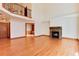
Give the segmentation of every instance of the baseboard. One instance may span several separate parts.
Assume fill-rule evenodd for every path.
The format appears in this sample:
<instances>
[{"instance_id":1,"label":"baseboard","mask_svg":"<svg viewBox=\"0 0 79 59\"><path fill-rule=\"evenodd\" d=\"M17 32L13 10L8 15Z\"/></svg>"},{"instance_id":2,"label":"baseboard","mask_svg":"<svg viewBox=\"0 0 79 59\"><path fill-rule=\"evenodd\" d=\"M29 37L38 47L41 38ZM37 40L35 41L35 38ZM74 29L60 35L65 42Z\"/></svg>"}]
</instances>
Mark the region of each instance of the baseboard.
<instances>
[{"instance_id":1,"label":"baseboard","mask_svg":"<svg viewBox=\"0 0 79 59\"><path fill-rule=\"evenodd\" d=\"M74 39L78 40L78 38L74 38L66 37L62 37L62 39Z\"/></svg>"},{"instance_id":2,"label":"baseboard","mask_svg":"<svg viewBox=\"0 0 79 59\"><path fill-rule=\"evenodd\" d=\"M66 37L62 37L62 39L74 39L79 40L79 38L74 38ZM15 37L10 39L16 39L25 38L27 36L22 36L20 37ZM36 35L38 36L33 36L36 37L46 36L50 37L50 35Z\"/></svg>"},{"instance_id":3,"label":"baseboard","mask_svg":"<svg viewBox=\"0 0 79 59\"><path fill-rule=\"evenodd\" d=\"M47 36L49 37L49 35L38 35L36 36L35 37Z\"/></svg>"},{"instance_id":4,"label":"baseboard","mask_svg":"<svg viewBox=\"0 0 79 59\"><path fill-rule=\"evenodd\" d=\"M20 37L15 37L10 39L16 39L25 38L27 36L22 36Z\"/></svg>"},{"instance_id":5,"label":"baseboard","mask_svg":"<svg viewBox=\"0 0 79 59\"><path fill-rule=\"evenodd\" d=\"M66 37L62 37L62 39L74 39L79 40L78 38L74 38ZM34 36L37 37L46 36L50 37L50 35L37 35L39 36Z\"/></svg>"}]
</instances>

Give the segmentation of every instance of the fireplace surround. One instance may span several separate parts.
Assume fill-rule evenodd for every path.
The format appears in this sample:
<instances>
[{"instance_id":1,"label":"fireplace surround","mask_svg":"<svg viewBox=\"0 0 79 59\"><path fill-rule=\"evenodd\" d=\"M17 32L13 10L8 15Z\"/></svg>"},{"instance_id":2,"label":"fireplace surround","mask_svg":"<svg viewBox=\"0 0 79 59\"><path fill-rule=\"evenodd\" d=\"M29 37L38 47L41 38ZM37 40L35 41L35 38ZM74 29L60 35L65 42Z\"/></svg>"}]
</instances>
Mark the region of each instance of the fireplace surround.
<instances>
[{"instance_id":1,"label":"fireplace surround","mask_svg":"<svg viewBox=\"0 0 79 59\"><path fill-rule=\"evenodd\" d=\"M55 38L62 39L62 27L50 27L50 37Z\"/></svg>"}]
</instances>

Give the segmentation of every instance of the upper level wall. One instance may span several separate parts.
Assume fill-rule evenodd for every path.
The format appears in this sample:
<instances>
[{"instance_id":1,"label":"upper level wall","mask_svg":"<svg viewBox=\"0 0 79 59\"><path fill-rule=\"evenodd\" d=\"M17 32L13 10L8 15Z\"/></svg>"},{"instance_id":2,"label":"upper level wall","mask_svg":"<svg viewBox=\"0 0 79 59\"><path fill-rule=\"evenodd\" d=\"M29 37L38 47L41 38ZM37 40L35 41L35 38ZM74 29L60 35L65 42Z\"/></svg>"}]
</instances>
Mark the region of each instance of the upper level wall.
<instances>
[{"instance_id":1,"label":"upper level wall","mask_svg":"<svg viewBox=\"0 0 79 59\"><path fill-rule=\"evenodd\" d=\"M49 20L49 15L48 14L47 7L48 5L44 3L32 3L32 18L38 21L45 21Z\"/></svg>"},{"instance_id":2,"label":"upper level wall","mask_svg":"<svg viewBox=\"0 0 79 59\"><path fill-rule=\"evenodd\" d=\"M49 5L48 10L50 14L51 17L57 16L61 16L65 14L73 13L74 12L78 12L79 10L77 8L78 4L74 3L49 3L51 4L47 4Z\"/></svg>"}]
</instances>

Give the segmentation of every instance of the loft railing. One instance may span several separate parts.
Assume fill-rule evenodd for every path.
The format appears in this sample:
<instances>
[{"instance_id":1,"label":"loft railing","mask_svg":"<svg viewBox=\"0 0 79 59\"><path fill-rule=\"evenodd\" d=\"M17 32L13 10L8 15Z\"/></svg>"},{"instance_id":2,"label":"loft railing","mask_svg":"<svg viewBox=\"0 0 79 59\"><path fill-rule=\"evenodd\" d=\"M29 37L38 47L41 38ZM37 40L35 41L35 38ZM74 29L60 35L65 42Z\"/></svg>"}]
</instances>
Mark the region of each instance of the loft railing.
<instances>
[{"instance_id":1,"label":"loft railing","mask_svg":"<svg viewBox=\"0 0 79 59\"><path fill-rule=\"evenodd\" d=\"M31 10L17 3L3 3L2 6L9 11L14 14L25 16L31 18Z\"/></svg>"}]
</instances>

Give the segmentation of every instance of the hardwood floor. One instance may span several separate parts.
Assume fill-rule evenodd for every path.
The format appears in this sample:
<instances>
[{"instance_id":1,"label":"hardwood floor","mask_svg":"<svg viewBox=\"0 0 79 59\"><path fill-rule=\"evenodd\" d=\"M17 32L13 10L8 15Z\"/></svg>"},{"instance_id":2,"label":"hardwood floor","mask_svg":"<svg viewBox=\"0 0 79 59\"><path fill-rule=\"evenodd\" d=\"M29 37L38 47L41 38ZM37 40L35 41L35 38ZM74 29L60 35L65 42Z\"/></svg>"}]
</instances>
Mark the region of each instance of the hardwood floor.
<instances>
[{"instance_id":1,"label":"hardwood floor","mask_svg":"<svg viewBox=\"0 0 79 59\"><path fill-rule=\"evenodd\" d=\"M17 39L11 39L13 40L7 39L0 39L0 55L3 56L73 56L78 55L79 51L79 41L74 39L53 39L49 37L45 36L41 36L39 37L29 37Z\"/></svg>"}]
</instances>

